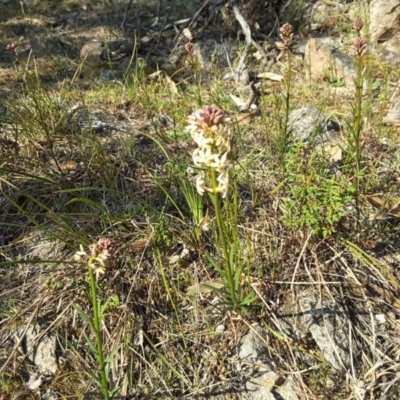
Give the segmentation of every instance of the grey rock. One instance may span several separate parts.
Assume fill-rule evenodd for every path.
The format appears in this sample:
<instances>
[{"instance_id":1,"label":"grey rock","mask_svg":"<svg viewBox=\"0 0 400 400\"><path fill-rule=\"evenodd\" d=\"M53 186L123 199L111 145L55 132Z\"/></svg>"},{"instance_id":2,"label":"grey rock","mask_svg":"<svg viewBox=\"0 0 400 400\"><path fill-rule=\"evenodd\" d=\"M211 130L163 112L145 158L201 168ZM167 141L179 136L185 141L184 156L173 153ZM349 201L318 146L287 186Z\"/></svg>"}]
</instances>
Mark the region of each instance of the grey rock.
<instances>
[{"instance_id":1,"label":"grey rock","mask_svg":"<svg viewBox=\"0 0 400 400\"><path fill-rule=\"evenodd\" d=\"M316 145L338 140L339 125L330 119L324 114L312 106L304 107L291 111L289 115L288 126L288 131L292 141L302 141L307 143L313 140Z\"/></svg>"},{"instance_id":2,"label":"grey rock","mask_svg":"<svg viewBox=\"0 0 400 400\"><path fill-rule=\"evenodd\" d=\"M256 328L250 330L247 335L242 338L240 345L239 354L239 358L243 361L263 361L266 354L267 349L265 344L261 338L265 334L265 330L259 326L254 327Z\"/></svg>"},{"instance_id":3,"label":"grey rock","mask_svg":"<svg viewBox=\"0 0 400 400\"><path fill-rule=\"evenodd\" d=\"M307 27L307 31L311 30L326 31L326 30L331 31L337 24L338 20L343 14L348 13L349 5L347 0L322 0L304 1L288 0L281 2L280 10L279 14L280 14L281 21L286 21L290 14L292 18L292 24L295 26L296 30Z\"/></svg>"},{"instance_id":4,"label":"grey rock","mask_svg":"<svg viewBox=\"0 0 400 400\"><path fill-rule=\"evenodd\" d=\"M354 80L357 75L353 59L349 56L341 51L335 41L330 38L311 38L306 45L304 61L307 68L307 77L314 82L323 81L334 78L338 80L342 80L345 86L353 88L354 86Z\"/></svg>"},{"instance_id":5,"label":"grey rock","mask_svg":"<svg viewBox=\"0 0 400 400\"><path fill-rule=\"evenodd\" d=\"M37 373L43 375L53 375L56 373L58 366L56 354L56 340L55 336L48 332L44 333L44 328L38 323L27 328L23 342L24 351L27 355L27 359L37 368ZM25 326L18 329L18 334L22 335L25 330Z\"/></svg>"},{"instance_id":6,"label":"grey rock","mask_svg":"<svg viewBox=\"0 0 400 400\"><path fill-rule=\"evenodd\" d=\"M17 51L21 57L28 57L31 51L35 57L40 57L48 55L62 55L73 56L75 55L75 51L73 47L56 36L52 34L45 36L34 36L27 42L18 47Z\"/></svg>"},{"instance_id":7,"label":"grey rock","mask_svg":"<svg viewBox=\"0 0 400 400\"><path fill-rule=\"evenodd\" d=\"M310 15L310 24L312 30L323 30L329 29L335 26L337 22L338 16L342 15L346 12L347 8L343 1L337 0L333 1L329 1L319 0L313 6Z\"/></svg>"},{"instance_id":8,"label":"grey rock","mask_svg":"<svg viewBox=\"0 0 400 400\"><path fill-rule=\"evenodd\" d=\"M384 61L388 63L393 66L398 67L400 66L400 32L397 32L393 37L377 46L376 51L380 60Z\"/></svg>"},{"instance_id":9,"label":"grey rock","mask_svg":"<svg viewBox=\"0 0 400 400\"><path fill-rule=\"evenodd\" d=\"M394 66L400 66L400 34L399 30L400 22L400 0L372 0L369 9L369 13L371 40L374 45L371 50L376 52L380 60L388 63Z\"/></svg>"},{"instance_id":10,"label":"grey rock","mask_svg":"<svg viewBox=\"0 0 400 400\"><path fill-rule=\"evenodd\" d=\"M392 124L398 126L400 126L400 99L396 97L391 103L390 109L389 110L387 114L383 120L384 123L388 124Z\"/></svg>"},{"instance_id":11,"label":"grey rock","mask_svg":"<svg viewBox=\"0 0 400 400\"><path fill-rule=\"evenodd\" d=\"M392 38L399 28L400 20L400 0L372 0L369 7L371 40L374 42L383 42Z\"/></svg>"},{"instance_id":12,"label":"grey rock","mask_svg":"<svg viewBox=\"0 0 400 400\"><path fill-rule=\"evenodd\" d=\"M266 335L266 331L261 326L256 326L249 331L242 339L240 343L239 354L239 359L248 367L250 366L251 375L245 379L246 391L246 398L250 400L299 400L294 388L294 384L291 377L285 377L273 371L274 367L273 363L268 358L267 347L262 338Z\"/></svg>"},{"instance_id":13,"label":"grey rock","mask_svg":"<svg viewBox=\"0 0 400 400\"><path fill-rule=\"evenodd\" d=\"M108 42L104 41L92 40L85 43L80 50L80 56L82 60L84 60L87 65L93 67L103 67L118 64L122 60L131 55L133 50L134 44L128 40L122 39L117 40Z\"/></svg>"},{"instance_id":14,"label":"grey rock","mask_svg":"<svg viewBox=\"0 0 400 400\"><path fill-rule=\"evenodd\" d=\"M69 122L71 126L79 129L83 131L90 131L97 134L105 134L109 133L114 130L124 131L121 123L120 127L114 122L114 118L101 110L87 110L86 108L79 106L75 106L70 109L68 113Z\"/></svg>"},{"instance_id":15,"label":"grey rock","mask_svg":"<svg viewBox=\"0 0 400 400\"><path fill-rule=\"evenodd\" d=\"M350 356L349 335L347 315L345 311L339 304L332 301L324 300L319 300L318 295L311 290L303 290L297 294L295 303L288 299L288 304L281 313L283 327L292 332L293 335L299 338L305 338L311 335L320 350L329 364L334 368L338 370L347 370L350 365Z\"/></svg>"},{"instance_id":16,"label":"grey rock","mask_svg":"<svg viewBox=\"0 0 400 400\"><path fill-rule=\"evenodd\" d=\"M277 400L277 399L272 391L277 380L279 376L273 372L269 371L260 371L252 377L246 382L246 388L248 395L247 399L256 400Z\"/></svg>"},{"instance_id":17,"label":"grey rock","mask_svg":"<svg viewBox=\"0 0 400 400\"><path fill-rule=\"evenodd\" d=\"M303 320L315 341L326 359L335 369L340 370L346 369L350 364L349 348L347 327L348 325L344 316L343 309L336 304L327 302L322 303L318 305L317 299L309 294L299 299L300 306L303 313Z\"/></svg>"},{"instance_id":18,"label":"grey rock","mask_svg":"<svg viewBox=\"0 0 400 400\"><path fill-rule=\"evenodd\" d=\"M54 392L48 389L41 397L40 399L43 400L57 400L59 399L58 395Z\"/></svg>"},{"instance_id":19,"label":"grey rock","mask_svg":"<svg viewBox=\"0 0 400 400\"><path fill-rule=\"evenodd\" d=\"M100 71L99 78L100 84L103 80L103 82L111 82L116 79L117 75L115 70L106 69Z\"/></svg>"},{"instance_id":20,"label":"grey rock","mask_svg":"<svg viewBox=\"0 0 400 400\"><path fill-rule=\"evenodd\" d=\"M305 54L308 41L308 39L302 39L297 43L292 46L292 50L294 54L300 54L304 56Z\"/></svg>"}]
</instances>

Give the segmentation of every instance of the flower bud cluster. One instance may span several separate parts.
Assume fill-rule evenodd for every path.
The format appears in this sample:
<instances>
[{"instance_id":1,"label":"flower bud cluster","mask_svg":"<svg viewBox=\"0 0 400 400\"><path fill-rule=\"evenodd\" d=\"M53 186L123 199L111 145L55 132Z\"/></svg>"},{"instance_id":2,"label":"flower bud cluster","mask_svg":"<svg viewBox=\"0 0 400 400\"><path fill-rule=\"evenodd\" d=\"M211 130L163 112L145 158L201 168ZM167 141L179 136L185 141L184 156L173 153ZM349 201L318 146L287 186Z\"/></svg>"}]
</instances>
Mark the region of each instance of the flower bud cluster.
<instances>
[{"instance_id":1,"label":"flower bud cluster","mask_svg":"<svg viewBox=\"0 0 400 400\"><path fill-rule=\"evenodd\" d=\"M105 238L101 238L95 243L90 246L90 255L87 254L82 245L80 245L80 250L76 252L74 257L74 261L81 261L87 264L88 267L92 269L95 273L97 280L100 274L104 274L108 261L112 255L114 247L114 242L110 239Z\"/></svg>"},{"instance_id":2,"label":"flower bud cluster","mask_svg":"<svg viewBox=\"0 0 400 400\"><path fill-rule=\"evenodd\" d=\"M228 162L227 157L230 150L230 130L226 125L230 120L223 111L214 106L206 106L189 116L189 125L187 129L191 134L194 141L198 146L193 153L193 161L196 166L202 168L212 168L218 173L217 180L217 185L213 188L206 186L204 170L197 176L196 187L199 194L203 195L205 191L213 193L221 193L224 198L227 193L229 180L228 175Z\"/></svg>"},{"instance_id":3,"label":"flower bud cluster","mask_svg":"<svg viewBox=\"0 0 400 400\"><path fill-rule=\"evenodd\" d=\"M288 50L290 46L293 38L293 26L289 23L288 22L284 24L281 27L279 31L280 33L279 35L282 40L284 48Z\"/></svg>"},{"instance_id":4,"label":"flower bud cluster","mask_svg":"<svg viewBox=\"0 0 400 400\"><path fill-rule=\"evenodd\" d=\"M194 46L193 42L189 42L187 43L186 43L184 47L189 56L191 56L192 57L194 53Z\"/></svg>"},{"instance_id":5,"label":"flower bud cluster","mask_svg":"<svg viewBox=\"0 0 400 400\"><path fill-rule=\"evenodd\" d=\"M14 54L16 54L16 50L15 49L16 47L14 43L10 43L6 45L5 50L10 52Z\"/></svg>"},{"instance_id":6,"label":"flower bud cluster","mask_svg":"<svg viewBox=\"0 0 400 400\"><path fill-rule=\"evenodd\" d=\"M364 55L366 50L367 44L366 40L362 37L357 37L354 41L354 46L357 52L357 55L360 57Z\"/></svg>"},{"instance_id":7,"label":"flower bud cluster","mask_svg":"<svg viewBox=\"0 0 400 400\"><path fill-rule=\"evenodd\" d=\"M357 31L358 35L362 29L364 25L364 24L360 16L358 15L355 19L353 26L353 28Z\"/></svg>"},{"instance_id":8,"label":"flower bud cluster","mask_svg":"<svg viewBox=\"0 0 400 400\"><path fill-rule=\"evenodd\" d=\"M355 39L353 44L357 53L357 57L362 57L366 52L367 44L366 40L361 36L361 31L364 25L364 24L360 16L356 16L353 26L357 33L357 38Z\"/></svg>"}]
</instances>

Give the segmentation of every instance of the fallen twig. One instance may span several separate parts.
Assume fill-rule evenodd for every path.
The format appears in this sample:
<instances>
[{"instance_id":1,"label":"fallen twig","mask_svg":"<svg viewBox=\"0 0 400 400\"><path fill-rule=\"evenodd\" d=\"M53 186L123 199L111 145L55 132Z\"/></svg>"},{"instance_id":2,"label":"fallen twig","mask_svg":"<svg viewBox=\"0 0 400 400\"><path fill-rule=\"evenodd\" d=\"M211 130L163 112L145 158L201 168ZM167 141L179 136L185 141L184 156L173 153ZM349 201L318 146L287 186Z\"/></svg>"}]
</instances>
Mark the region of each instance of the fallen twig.
<instances>
[{"instance_id":1,"label":"fallen twig","mask_svg":"<svg viewBox=\"0 0 400 400\"><path fill-rule=\"evenodd\" d=\"M242 29L246 39L246 44L238 65L235 72L239 80L240 76L245 69L246 68L245 64L245 60L247 56L250 46L252 42L251 30L249 25L243 16L238 5L237 0L230 0L231 5L233 9L235 17Z\"/></svg>"},{"instance_id":2,"label":"fallen twig","mask_svg":"<svg viewBox=\"0 0 400 400\"><path fill-rule=\"evenodd\" d=\"M125 11L124 18L121 24L121 30L124 31L125 29L125 27L127 19L128 13L133 2L133 0L130 0L126 7Z\"/></svg>"}]
</instances>

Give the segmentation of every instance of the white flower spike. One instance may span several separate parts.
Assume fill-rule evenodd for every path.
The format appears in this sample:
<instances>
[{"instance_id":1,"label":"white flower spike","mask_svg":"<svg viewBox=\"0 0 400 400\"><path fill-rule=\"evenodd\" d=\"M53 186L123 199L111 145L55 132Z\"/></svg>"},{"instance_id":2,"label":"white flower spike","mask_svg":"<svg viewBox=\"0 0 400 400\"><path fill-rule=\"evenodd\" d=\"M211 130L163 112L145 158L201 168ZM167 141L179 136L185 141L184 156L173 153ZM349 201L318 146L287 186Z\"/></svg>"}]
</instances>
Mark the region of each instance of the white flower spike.
<instances>
[{"instance_id":1,"label":"white flower spike","mask_svg":"<svg viewBox=\"0 0 400 400\"><path fill-rule=\"evenodd\" d=\"M226 117L223 111L214 106L207 106L202 109L195 112L189 116L189 125L187 128L198 147L193 153L193 162L195 166L200 167L212 168L218 173L217 182L218 186L214 189L206 186L205 181L204 172L197 177L196 185L196 189L201 196L206 191L213 193L221 193L224 198L227 193L229 180L228 175L228 154L230 150L230 130L225 124L231 120Z\"/></svg>"}]
</instances>

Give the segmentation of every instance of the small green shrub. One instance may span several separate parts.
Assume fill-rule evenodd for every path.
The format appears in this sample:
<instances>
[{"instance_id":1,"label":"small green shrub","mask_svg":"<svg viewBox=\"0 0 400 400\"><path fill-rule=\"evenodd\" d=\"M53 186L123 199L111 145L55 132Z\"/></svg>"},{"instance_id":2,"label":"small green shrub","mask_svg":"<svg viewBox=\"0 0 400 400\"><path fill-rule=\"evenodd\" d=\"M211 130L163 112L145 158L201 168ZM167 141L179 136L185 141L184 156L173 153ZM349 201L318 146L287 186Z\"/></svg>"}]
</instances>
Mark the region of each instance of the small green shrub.
<instances>
[{"instance_id":1,"label":"small green shrub","mask_svg":"<svg viewBox=\"0 0 400 400\"><path fill-rule=\"evenodd\" d=\"M287 189L290 195L283 200L283 213L282 222L292 231L308 228L313 236L321 235L325 238L333 234L345 213L345 203L351 200L354 189L343 177L331 173L331 167L321 154L312 150L302 143L298 143L288 155L287 162Z\"/></svg>"}]
</instances>

